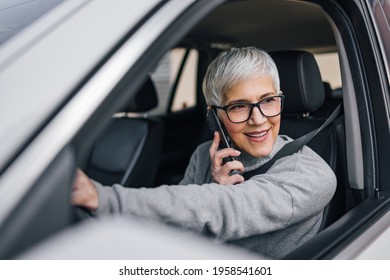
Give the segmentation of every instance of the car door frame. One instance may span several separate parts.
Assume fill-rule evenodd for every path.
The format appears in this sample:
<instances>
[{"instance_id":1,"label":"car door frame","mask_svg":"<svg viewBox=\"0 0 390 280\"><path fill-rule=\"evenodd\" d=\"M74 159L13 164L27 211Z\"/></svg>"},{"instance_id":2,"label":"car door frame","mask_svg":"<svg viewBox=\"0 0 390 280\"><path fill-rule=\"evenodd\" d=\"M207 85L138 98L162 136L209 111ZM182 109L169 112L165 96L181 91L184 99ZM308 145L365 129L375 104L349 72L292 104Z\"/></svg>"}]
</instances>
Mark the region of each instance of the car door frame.
<instances>
[{"instance_id":1,"label":"car door frame","mask_svg":"<svg viewBox=\"0 0 390 280\"><path fill-rule=\"evenodd\" d=\"M389 147L385 143L390 141L389 98L389 86L386 77L385 62L381 55L378 39L369 16L368 8L365 1L340 1L336 3L317 1L328 14L333 22L341 54L341 65L343 77L344 108L346 116L346 126L350 127L348 143L355 148L349 150L350 154L347 159L350 165L348 169L350 186L358 205L348 212L334 223L286 257L286 259L323 259L352 258L357 257L384 231L383 226L379 226L383 219L387 219L390 208L389 178L384 168L389 166ZM365 235L369 231L372 239L363 241L359 237Z\"/></svg>"},{"instance_id":2,"label":"car door frame","mask_svg":"<svg viewBox=\"0 0 390 280\"><path fill-rule=\"evenodd\" d=\"M76 165L83 161L88 154L87 147L91 145L93 140L106 126L108 117L119 108L121 103L129 99L135 93L154 64L161 58L165 51L174 45L192 25L202 17L206 11L211 9L223 1L177 1L164 1L143 19L143 24L130 31L125 38L120 38L117 46L101 61L93 68L88 76L79 84L74 87L71 96L57 108L56 112L50 116L40 129L13 161L4 171L0 180L0 189L10 188L11 182L18 187L19 192L14 192L13 202L2 206L2 218L0 222L0 239L11 236L16 232L20 232L19 238L7 239L9 243L4 247L0 247L0 258L13 258L22 251L74 222L70 211L74 211L69 202L69 195ZM39 216L43 213L50 213L52 218L58 213L64 213L62 219L51 228L46 220L42 220ZM38 157L40 163L30 169L25 169ZM23 237L28 237L22 245L17 245ZM64 131L61 137L55 134L58 130ZM50 193L43 191L49 187L54 189ZM42 192L48 194L42 200L40 196ZM45 154L44 159L39 158L39 154ZM94 96L94 102L90 102L90 96ZM81 113L75 117L74 112ZM25 177L21 178L20 174L24 173ZM29 171L35 174L28 175ZM35 207L38 203L41 207Z\"/></svg>"}]
</instances>

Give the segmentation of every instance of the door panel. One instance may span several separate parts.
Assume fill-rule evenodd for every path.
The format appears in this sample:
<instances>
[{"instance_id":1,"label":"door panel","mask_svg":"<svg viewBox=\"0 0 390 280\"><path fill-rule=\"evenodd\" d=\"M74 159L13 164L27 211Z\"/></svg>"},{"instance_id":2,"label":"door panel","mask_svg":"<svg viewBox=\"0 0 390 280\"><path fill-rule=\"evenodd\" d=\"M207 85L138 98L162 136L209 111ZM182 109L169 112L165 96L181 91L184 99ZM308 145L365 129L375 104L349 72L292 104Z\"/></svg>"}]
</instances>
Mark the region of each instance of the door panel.
<instances>
[{"instance_id":1,"label":"door panel","mask_svg":"<svg viewBox=\"0 0 390 280\"><path fill-rule=\"evenodd\" d=\"M0 259L9 259L14 257L23 250L54 233L64 228L74 221L72 209L70 206L70 189L73 181L73 177L76 166L72 149L68 147L61 152L30 189L30 190L4 223L0 226ZM21 177L23 172L21 171Z\"/></svg>"}]
</instances>

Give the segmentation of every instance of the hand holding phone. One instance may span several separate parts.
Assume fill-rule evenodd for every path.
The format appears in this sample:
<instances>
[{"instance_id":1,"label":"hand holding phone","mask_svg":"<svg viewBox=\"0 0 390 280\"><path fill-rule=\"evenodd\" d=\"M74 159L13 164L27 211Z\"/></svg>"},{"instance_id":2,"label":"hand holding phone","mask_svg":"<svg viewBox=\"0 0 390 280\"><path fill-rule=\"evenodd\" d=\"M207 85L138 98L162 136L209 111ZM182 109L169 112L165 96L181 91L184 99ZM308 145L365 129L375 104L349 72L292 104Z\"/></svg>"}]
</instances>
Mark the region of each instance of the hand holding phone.
<instances>
[{"instance_id":1,"label":"hand holding phone","mask_svg":"<svg viewBox=\"0 0 390 280\"><path fill-rule=\"evenodd\" d=\"M209 108L206 116L210 128L213 133L216 131L219 133L221 141L220 142L219 149L230 148L231 148L231 142L226 131L224 127L221 123L215 110ZM233 156L229 156L223 159L224 163L236 160ZM230 176L236 174L243 174L238 170L232 170L229 174Z\"/></svg>"},{"instance_id":2,"label":"hand holding phone","mask_svg":"<svg viewBox=\"0 0 390 280\"><path fill-rule=\"evenodd\" d=\"M220 138L221 140L219 148L221 149L225 148L229 148L231 147L230 142L230 138L228 138L227 134L217 115L217 114L213 109L209 109L207 113L207 120L210 128L213 133L216 131L220 134ZM229 156L226 160L231 161L235 160L235 158L231 156Z\"/></svg>"}]
</instances>

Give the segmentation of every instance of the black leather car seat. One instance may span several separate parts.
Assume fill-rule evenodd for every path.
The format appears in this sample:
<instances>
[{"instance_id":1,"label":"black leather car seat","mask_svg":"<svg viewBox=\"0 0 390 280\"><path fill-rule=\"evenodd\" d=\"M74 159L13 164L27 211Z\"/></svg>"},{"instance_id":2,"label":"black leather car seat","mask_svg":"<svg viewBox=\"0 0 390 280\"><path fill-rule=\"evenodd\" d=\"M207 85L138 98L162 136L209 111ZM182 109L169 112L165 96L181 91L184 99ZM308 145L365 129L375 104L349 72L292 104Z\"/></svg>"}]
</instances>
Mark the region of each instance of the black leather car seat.
<instances>
[{"instance_id":1,"label":"black leather car seat","mask_svg":"<svg viewBox=\"0 0 390 280\"><path fill-rule=\"evenodd\" d=\"M146 116L145 112L149 111L157 106L158 100L156 90L152 81L148 79L142 88L126 106L122 111L122 117L114 118L107 129L103 133L96 141L93 148L89 164L86 169L86 173L93 179L105 185L111 185L117 182L125 187L139 188L138 187L154 187L161 150L164 129L163 122L159 119ZM135 113L141 113L145 115L135 117L129 117L128 112Z\"/></svg>"},{"instance_id":2,"label":"black leather car seat","mask_svg":"<svg viewBox=\"0 0 390 280\"><path fill-rule=\"evenodd\" d=\"M324 86L318 66L314 57L311 53L304 51L279 51L270 53L276 64L278 69L281 83L281 89L285 96L285 105L283 111L280 130L280 135L287 135L295 139L319 127L324 121L324 117L316 118L311 115L323 105L325 97ZM307 144L329 164L337 176L338 182L336 193L327 207L324 212L322 228L327 226L339 218L345 211L345 195L346 191L344 182L346 174L346 169L343 161L345 158L345 139L344 120L342 115Z\"/></svg>"},{"instance_id":3,"label":"black leather car seat","mask_svg":"<svg viewBox=\"0 0 390 280\"><path fill-rule=\"evenodd\" d=\"M312 117L317 118L322 118L326 119L335 109L342 101L342 92L341 88L340 88L333 90L328 82L323 82L324 86L325 98L324 104L317 110L311 114Z\"/></svg>"}]
</instances>

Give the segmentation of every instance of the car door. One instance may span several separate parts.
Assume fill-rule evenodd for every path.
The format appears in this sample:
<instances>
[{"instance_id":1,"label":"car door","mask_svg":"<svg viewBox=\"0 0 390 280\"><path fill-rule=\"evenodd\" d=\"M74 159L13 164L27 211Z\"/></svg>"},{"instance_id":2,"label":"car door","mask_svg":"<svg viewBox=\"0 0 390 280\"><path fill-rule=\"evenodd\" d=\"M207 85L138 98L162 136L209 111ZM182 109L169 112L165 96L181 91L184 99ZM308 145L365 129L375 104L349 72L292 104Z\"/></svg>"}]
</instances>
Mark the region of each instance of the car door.
<instances>
[{"instance_id":1,"label":"car door","mask_svg":"<svg viewBox=\"0 0 390 280\"><path fill-rule=\"evenodd\" d=\"M156 63L189 27L187 18L196 20L219 2L199 1L154 1L138 3L123 1L114 5L106 1L67 3L60 6L2 49L1 85L2 97L2 117L11 111L21 111L16 106L30 98L25 110L33 108L39 118L26 120L23 126L16 127L20 118L10 119L7 125L9 138L18 140L7 152L3 148L0 184L1 201L0 206L0 258L13 258L22 251L53 234L66 228L75 222L75 209L70 206L69 196L75 169L86 161L93 138L103 130L109 118L138 88ZM28 116L28 111L21 110L23 116Z\"/></svg>"},{"instance_id":2,"label":"car door","mask_svg":"<svg viewBox=\"0 0 390 280\"><path fill-rule=\"evenodd\" d=\"M139 15L122 22L126 15L118 11L119 6L110 10L117 13L117 21L111 21L114 31L107 36L104 44L94 45L100 36L93 35L93 29L100 26L94 21L100 21L102 27L106 18L99 16L100 9L109 6L103 1L96 1L92 4L80 3L64 3L22 32L2 48L1 57L1 70L2 114L11 116L2 127L2 163L0 183L1 200L0 251L0 258L10 258L26 248L52 234L65 228L74 222L74 209L70 207L69 196L76 164L74 149L70 142L83 119L88 115L79 114L73 119L83 101L79 102L86 94L87 80L100 60L116 46L118 42L146 12L153 8L157 1L141 6ZM85 106L82 112L88 112L101 97L96 96L86 101L91 107ZM81 38L90 32L89 41L77 42L74 38ZM82 23L85 16L91 19L87 25ZM20 114L15 114L17 106L21 109ZM95 46L93 53L87 48Z\"/></svg>"}]
</instances>

